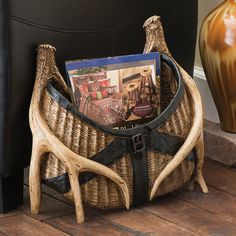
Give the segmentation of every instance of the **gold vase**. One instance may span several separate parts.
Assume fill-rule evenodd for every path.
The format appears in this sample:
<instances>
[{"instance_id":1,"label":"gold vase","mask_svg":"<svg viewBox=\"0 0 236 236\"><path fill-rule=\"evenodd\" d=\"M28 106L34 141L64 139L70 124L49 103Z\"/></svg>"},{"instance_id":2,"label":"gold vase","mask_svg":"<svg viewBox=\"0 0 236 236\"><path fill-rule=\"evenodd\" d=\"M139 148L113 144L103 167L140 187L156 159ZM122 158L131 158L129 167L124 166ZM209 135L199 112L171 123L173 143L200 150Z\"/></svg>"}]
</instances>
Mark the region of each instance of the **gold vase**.
<instances>
[{"instance_id":1,"label":"gold vase","mask_svg":"<svg viewBox=\"0 0 236 236\"><path fill-rule=\"evenodd\" d=\"M221 126L224 131L236 133L236 0L226 0L210 13L205 19L200 32L199 44L201 57L204 69L211 92L219 114Z\"/></svg>"}]
</instances>

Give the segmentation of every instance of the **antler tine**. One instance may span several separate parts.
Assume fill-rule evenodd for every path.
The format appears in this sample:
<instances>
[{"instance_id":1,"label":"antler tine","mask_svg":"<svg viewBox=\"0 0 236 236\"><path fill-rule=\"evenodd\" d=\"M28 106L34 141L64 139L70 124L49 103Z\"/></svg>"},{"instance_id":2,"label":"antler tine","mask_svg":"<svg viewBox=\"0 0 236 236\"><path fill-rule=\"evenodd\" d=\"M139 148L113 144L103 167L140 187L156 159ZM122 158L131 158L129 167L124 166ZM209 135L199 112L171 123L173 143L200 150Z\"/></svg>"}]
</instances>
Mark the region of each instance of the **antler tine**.
<instances>
[{"instance_id":1,"label":"antler tine","mask_svg":"<svg viewBox=\"0 0 236 236\"><path fill-rule=\"evenodd\" d=\"M124 198L126 208L129 209L130 205L129 193L127 185L123 179L119 175L109 168L103 165L81 156L77 154L72 151L67 147L58 139L53 134L49 129L45 121L39 113L35 113L35 121L37 121L37 125L40 129L42 133L42 137L46 140L50 149L61 161L65 163L67 167L72 168L70 169L76 168L78 172L84 171L88 171L105 176L117 184ZM36 125L32 126L33 133ZM39 129L36 130L39 132Z\"/></svg>"},{"instance_id":2,"label":"antler tine","mask_svg":"<svg viewBox=\"0 0 236 236\"><path fill-rule=\"evenodd\" d=\"M66 162L66 166L72 167L70 168L72 169L76 169L78 173L82 172L90 172L107 177L108 178L115 183L119 188L122 194L124 199L125 206L128 210L130 208L130 204L129 191L126 183L125 182L119 175L109 168L99 163L93 161L89 159L83 157L73 152L62 143L56 138L53 136L51 136L50 139L53 152L59 158L63 161ZM79 180L79 175L78 178Z\"/></svg>"},{"instance_id":3,"label":"antler tine","mask_svg":"<svg viewBox=\"0 0 236 236\"><path fill-rule=\"evenodd\" d=\"M125 206L128 210L130 207L130 202L129 191L127 185L123 179L115 172L109 168L103 165L88 159L81 157L79 157L79 159L77 154L75 154L73 160L74 165L79 165L77 164L81 163L81 158L83 159L83 163L82 166L78 167L78 169L81 173L81 171L86 172L91 172L96 174L101 175L108 178L115 183L119 188L123 196Z\"/></svg>"},{"instance_id":4,"label":"antler tine","mask_svg":"<svg viewBox=\"0 0 236 236\"><path fill-rule=\"evenodd\" d=\"M200 132L201 130L200 137L201 135L200 140L202 140L202 143L200 148L202 151L203 152L199 155L200 159L198 161L197 166L198 164L197 169L201 168L203 164L204 160L204 152L203 133L203 108L201 96L198 90L196 85L193 80L190 76L183 68L178 65L183 76L183 80L186 86L186 89L191 97L192 97L192 103L195 104L195 106L193 106L193 113L195 114L200 112L201 110L201 117L198 118L201 119L201 123ZM192 94L195 94L195 96L192 96ZM198 104L196 104L194 103L198 102ZM194 121L193 122L194 124Z\"/></svg>"},{"instance_id":5,"label":"antler tine","mask_svg":"<svg viewBox=\"0 0 236 236\"><path fill-rule=\"evenodd\" d=\"M161 21L159 16L153 16L146 20L146 21L143 26L144 30L145 28L146 36L146 41L144 49L144 53L148 53L152 51L159 51L159 52L167 54L168 56L172 57L170 53L165 40L164 33Z\"/></svg>"},{"instance_id":6,"label":"antler tine","mask_svg":"<svg viewBox=\"0 0 236 236\"><path fill-rule=\"evenodd\" d=\"M200 96L197 89L196 88L194 83L190 80L186 80L186 87L188 87L189 93L191 93L192 98L194 102L193 111L194 115L193 120L193 124L191 129L187 138L182 146L171 161L168 163L164 169L157 178L154 183L150 196L150 201L154 198L157 191L160 185L165 178L176 169L181 162L186 158L188 154L192 151L201 135L202 131L203 118L202 109L198 109L202 107ZM187 76L186 75L187 73L183 75Z\"/></svg>"},{"instance_id":7,"label":"antler tine","mask_svg":"<svg viewBox=\"0 0 236 236\"><path fill-rule=\"evenodd\" d=\"M159 187L162 182L169 174L173 172L176 167L181 163L192 150L196 145L196 143L200 137L202 130L203 124L202 103L200 95L197 89L195 84L192 79L177 63L178 66L183 76L183 80L185 85L186 90L193 105L193 114L194 114L192 127L186 140L183 145L171 161L167 165L155 181L150 195L150 200L153 199ZM144 24L144 28L146 32L146 42L144 50L144 53L148 53L152 51L158 51L166 54L173 58L170 53L167 45L165 40L164 33L161 21L159 16L153 16L148 19ZM198 160L198 166L199 174L201 174L201 166L203 162L204 155L202 156L197 156L202 160Z\"/></svg>"}]
</instances>

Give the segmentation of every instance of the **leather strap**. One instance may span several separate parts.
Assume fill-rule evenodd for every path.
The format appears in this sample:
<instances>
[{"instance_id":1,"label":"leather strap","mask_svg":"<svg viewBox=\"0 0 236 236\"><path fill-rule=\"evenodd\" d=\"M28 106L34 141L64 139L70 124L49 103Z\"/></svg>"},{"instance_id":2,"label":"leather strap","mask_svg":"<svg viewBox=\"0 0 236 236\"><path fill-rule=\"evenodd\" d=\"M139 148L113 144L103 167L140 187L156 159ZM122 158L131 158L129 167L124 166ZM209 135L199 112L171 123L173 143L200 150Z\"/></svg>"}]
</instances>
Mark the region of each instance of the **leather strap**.
<instances>
[{"instance_id":1,"label":"leather strap","mask_svg":"<svg viewBox=\"0 0 236 236\"><path fill-rule=\"evenodd\" d=\"M133 196L132 205L135 206L141 205L147 202L148 200L149 181L148 174L147 155L147 149L145 149L141 151L136 153L132 153L131 156L131 160L133 172Z\"/></svg>"},{"instance_id":2,"label":"leather strap","mask_svg":"<svg viewBox=\"0 0 236 236\"><path fill-rule=\"evenodd\" d=\"M148 193L149 185L147 159L147 151L153 151L174 156L182 145L184 141L183 139L155 131L170 117L177 108L183 97L184 93L184 87L180 71L174 62L167 55L161 54L161 61L167 63L171 68L173 73L174 73L178 88L173 99L165 110L155 119L147 123L134 128L125 130L113 129L96 123L88 118L83 114L77 111L73 106L63 95L59 93L53 82L53 80L48 82L47 86L47 90L58 104L77 117L82 121L103 132L112 135L116 139L102 151L91 157L91 159L108 167L123 157L124 154L130 154L133 172L133 204L136 205L141 204L148 201ZM91 173L82 173L79 178L81 184L84 184L97 176ZM195 155L191 153L189 158ZM69 186L69 180L68 182L68 188Z\"/></svg>"},{"instance_id":3,"label":"leather strap","mask_svg":"<svg viewBox=\"0 0 236 236\"><path fill-rule=\"evenodd\" d=\"M142 136L143 140L143 147L141 151L135 152L134 143L132 138L122 138L117 138L112 142L103 150L98 153L92 157L90 159L99 163L106 166L110 166L123 157L124 154L130 154L132 166L133 174L133 205L139 205L144 203L148 201L149 178L148 177L147 152L152 151L174 156L183 144L184 140L178 137L173 136L155 131L153 132L148 132ZM61 193L65 193L70 190L70 186L68 174L66 173L60 176L43 181ZM81 173L79 179L81 186L96 177L96 174L90 173ZM189 161L194 161L195 154L193 150L187 157Z\"/></svg>"}]
</instances>

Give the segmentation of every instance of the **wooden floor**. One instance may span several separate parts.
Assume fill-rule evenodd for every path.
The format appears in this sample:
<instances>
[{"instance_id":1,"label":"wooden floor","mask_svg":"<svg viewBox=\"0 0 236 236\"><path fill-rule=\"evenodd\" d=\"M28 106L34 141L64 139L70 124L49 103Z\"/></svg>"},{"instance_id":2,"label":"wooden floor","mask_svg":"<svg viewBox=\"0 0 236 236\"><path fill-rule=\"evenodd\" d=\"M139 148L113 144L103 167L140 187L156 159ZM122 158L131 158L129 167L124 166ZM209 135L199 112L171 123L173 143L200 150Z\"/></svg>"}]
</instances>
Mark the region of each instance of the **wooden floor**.
<instances>
[{"instance_id":1,"label":"wooden floor","mask_svg":"<svg viewBox=\"0 0 236 236\"><path fill-rule=\"evenodd\" d=\"M194 192L182 191L155 200L151 203L139 208L134 208L128 211L125 210L101 211L89 208L85 208L86 218L86 223L78 225L75 220L74 207L64 197L44 186L41 213L35 216L30 213L28 189L28 183L25 184L25 193L23 206L8 214L0 215L0 235L34 236L41 235L45 236L76 235L86 235L90 236L109 235L135 235L139 236L158 235L158 236L193 235L236 236L236 170L224 167L214 163L206 162L204 169L204 174L210 190L209 194L205 195L198 191Z\"/></svg>"}]
</instances>

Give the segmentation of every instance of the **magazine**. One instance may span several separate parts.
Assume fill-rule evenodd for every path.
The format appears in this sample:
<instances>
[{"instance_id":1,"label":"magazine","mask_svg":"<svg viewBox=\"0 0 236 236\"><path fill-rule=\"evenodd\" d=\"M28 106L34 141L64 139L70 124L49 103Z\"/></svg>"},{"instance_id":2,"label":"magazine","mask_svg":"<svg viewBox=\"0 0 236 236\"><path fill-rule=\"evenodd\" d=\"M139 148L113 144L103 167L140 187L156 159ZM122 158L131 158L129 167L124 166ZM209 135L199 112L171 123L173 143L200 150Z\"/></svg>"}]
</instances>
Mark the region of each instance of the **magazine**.
<instances>
[{"instance_id":1,"label":"magazine","mask_svg":"<svg viewBox=\"0 0 236 236\"><path fill-rule=\"evenodd\" d=\"M136 126L155 118L160 112L159 90L160 70L160 56L158 52L153 53L130 55L124 56L86 60L66 61L66 68L72 95L73 101L80 112L84 114L91 119L103 125L122 128L127 128Z\"/></svg>"}]
</instances>

